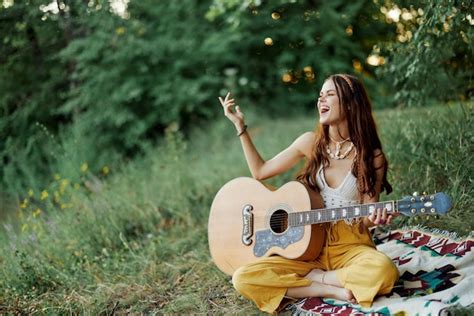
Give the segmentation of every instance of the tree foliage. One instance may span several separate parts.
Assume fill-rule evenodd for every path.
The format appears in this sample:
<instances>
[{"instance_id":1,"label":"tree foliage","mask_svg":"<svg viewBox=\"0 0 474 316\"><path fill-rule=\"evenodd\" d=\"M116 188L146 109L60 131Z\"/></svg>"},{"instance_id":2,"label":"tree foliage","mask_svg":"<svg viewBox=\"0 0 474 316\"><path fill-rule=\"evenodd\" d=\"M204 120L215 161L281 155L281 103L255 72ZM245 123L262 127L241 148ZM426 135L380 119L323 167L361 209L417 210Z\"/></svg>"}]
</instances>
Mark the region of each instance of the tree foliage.
<instances>
[{"instance_id":1,"label":"tree foliage","mask_svg":"<svg viewBox=\"0 0 474 316\"><path fill-rule=\"evenodd\" d=\"M149 144L153 144L167 130L185 130L222 114L216 97L231 90L245 108L257 108L276 115L287 114L296 109L312 109L319 86L329 74L346 72L359 74L368 87L376 108L387 106L392 92L396 89L395 104L415 104L425 95L443 99L470 94L463 84L472 77L472 29L467 28L467 8L464 2L444 0L445 6L432 7L429 1L421 1L418 8L402 1L340 0L322 2L305 0L251 1L222 0L174 1L131 0L124 14L119 14L113 5L115 1L99 0L27 0L4 2L0 9L0 106L2 113L0 120L0 154L3 164L0 170L0 186L19 193L28 186L37 186L53 172L68 172L87 161L93 171L116 157L133 157ZM423 10L424 14L418 19L387 23L387 11L396 7L408 10ZM367 59L368 55L386 56L386 64L376 73L377 66ZM407 42L399 42L400 24L414 35Z\"/></svg>"},{"instance_id":2,"label":"tree foliage","mask_svg":"<svg viewBox=\"0 0 474 316\"><path fill-rule=\"evenodd\" d=\"M386 66L380 69L380 75L393 79L394 99L396 104L415 106L424 104L429 100L465 100L472 97L474 87L473 80L473 46L474 40L473 35L472 4L468 1L445 0L436 2L430 1L418 1L415 7L407 1L390 1L385 1L385 6L399 11L401 17L397 18L397 37L398 41L385 43L382 53L389 56L389 61Z\"/></svg>"}]
</instances>

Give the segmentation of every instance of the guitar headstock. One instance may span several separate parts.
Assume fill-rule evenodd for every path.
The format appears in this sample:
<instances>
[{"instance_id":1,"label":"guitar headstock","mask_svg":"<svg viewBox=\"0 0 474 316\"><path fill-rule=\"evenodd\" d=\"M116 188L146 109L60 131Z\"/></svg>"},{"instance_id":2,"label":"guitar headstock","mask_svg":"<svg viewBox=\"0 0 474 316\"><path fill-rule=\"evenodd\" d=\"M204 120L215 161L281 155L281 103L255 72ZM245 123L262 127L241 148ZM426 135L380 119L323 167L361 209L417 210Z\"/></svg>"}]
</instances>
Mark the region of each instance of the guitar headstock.
<instances>
[{"instance_id":1,"label":"guitar headstock","mask_svg":"<svg viewBox=\"0 0 474 316\"><path fill-rule=\"evenodd\" d=\"M450 197L446 194L442 192L431 194L427 194L425 191L421 196L416 192L411 196L407 196L398 201L398 212L402 213L407 216L412 216L424 214L438 215L442 215L446 214L452 206L452 202Z\"/></svg>"}]
</instances>

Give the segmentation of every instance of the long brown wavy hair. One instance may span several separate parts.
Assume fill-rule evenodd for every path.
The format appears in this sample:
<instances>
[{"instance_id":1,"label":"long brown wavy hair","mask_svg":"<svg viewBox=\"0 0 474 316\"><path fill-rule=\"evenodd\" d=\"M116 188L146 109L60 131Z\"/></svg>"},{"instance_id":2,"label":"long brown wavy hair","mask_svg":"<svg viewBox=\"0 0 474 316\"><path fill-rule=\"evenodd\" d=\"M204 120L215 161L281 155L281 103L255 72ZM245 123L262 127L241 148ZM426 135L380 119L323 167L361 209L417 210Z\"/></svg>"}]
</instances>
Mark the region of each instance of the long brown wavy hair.
<instances>
[{"instance_id":1,"label":"long brown wavy hair","mask_svg":"<svg viewBox=\"0 0 474 316\"><path fill-rule=\"evenodd\" d=\"M349 136L356 150L356 156L352 165L351 171L357 179L357 184L361 202L363 194L367 194L371 197L375 195L376 174L374 164L374 151L379 149L382 155L382 146L377 131L375 122L372 113L372 106L365 88L361 82L354 76L346 74L336 74L328 77L325 81L330 80L334 82L341 109L341 114L347 118ZM323 125L319 123L316 129L316 138L313 147L311 157L296 178L303 182L313 189L319 191L316 184L317 171L321 165L325 166L329 166L329 158L325 148L329 143L329 125ZM393 190L387 179L388 161L384 158L385 164L379 167L384 169L381 192L385 190L388 194Z\"/></svg>"}]
</instances>

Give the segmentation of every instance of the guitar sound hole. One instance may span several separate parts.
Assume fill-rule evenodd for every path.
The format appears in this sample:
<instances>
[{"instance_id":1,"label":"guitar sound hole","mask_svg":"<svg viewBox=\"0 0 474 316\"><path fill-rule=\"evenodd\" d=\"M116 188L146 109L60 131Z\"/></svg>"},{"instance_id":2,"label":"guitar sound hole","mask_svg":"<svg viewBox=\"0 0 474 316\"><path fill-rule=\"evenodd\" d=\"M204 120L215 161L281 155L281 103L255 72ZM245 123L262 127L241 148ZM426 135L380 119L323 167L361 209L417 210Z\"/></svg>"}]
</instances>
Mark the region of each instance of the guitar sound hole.
<instances>
[{"instance_id":1,"label":"guitar sound hole","mask_svg":"<svg viewBox=\"0 0 474 316\"><path fill-rule=\"evenodd\" d=\"M275 233L282 233L287 230L288 224L288 213L283 210L276 210L272 215L270 219L270 226L271 230Z\"/></svg>"}]
</instances>

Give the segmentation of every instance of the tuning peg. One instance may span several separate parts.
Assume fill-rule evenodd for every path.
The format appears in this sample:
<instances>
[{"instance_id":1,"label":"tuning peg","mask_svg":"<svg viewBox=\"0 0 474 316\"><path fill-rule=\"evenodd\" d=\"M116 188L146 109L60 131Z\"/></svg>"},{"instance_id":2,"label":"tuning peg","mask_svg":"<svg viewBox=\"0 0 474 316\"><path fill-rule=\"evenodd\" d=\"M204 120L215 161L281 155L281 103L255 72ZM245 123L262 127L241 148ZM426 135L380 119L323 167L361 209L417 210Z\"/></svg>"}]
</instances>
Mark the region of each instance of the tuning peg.
<instances>
[{"instance_id":1,"label":"tuning peg","mask_svg":"<svg viewBox=\"0 0 474 316\"><path fill-rule=\"evenodd\" d=\"M420 209L421 213L425 213L425 208L422 208Z\"/></svg>"},{"instance_id":2,"label":"tuning peg","mask_svg":"<svg viewBox=\"0 0 474 316\"><path fill-rule=\"evenodd\" d=\"M415 192L414 191L412 195L415 197L416 197L420 194L416 191Z\"/></svg>"},{"instance_id":3,"label":"tuning peg","mask_svg":"<svg viewBox=\"0 0 474 316\"><path fill-rule=\"evenodd\" d=\"M435 198L434 195L430 195L430 199L432 202Z\"/></svg>"},{"instance_id":4,"label":"tuning peg","mask_svg":"<svg viewBox=\"0 0 474 316\"><path fill-rule=\"evenodd\" d=\"M416 213L416 209L414 208L412 208L411 211L412 214L415 214Z\"/></svg>"},{"instance_id":5,"label":"tuning peg","mask_svg":"<svg viewBox=\"0 0 474 316\"><path fill-rule=\"evenodd\" d=\"M423 202L425 201L425 196L423 196L419 199Z\"/></svg>"},{"instance_id":6,"label":"tuning peg","mask_svg":"<svg viewBox=\"0 0 474 316\"><path fill-rule=\"evenodd\" d=\"M435 208L431 208L430 211L431 213L435 213L436 212Z\"/></svg>"}]
</instances>

